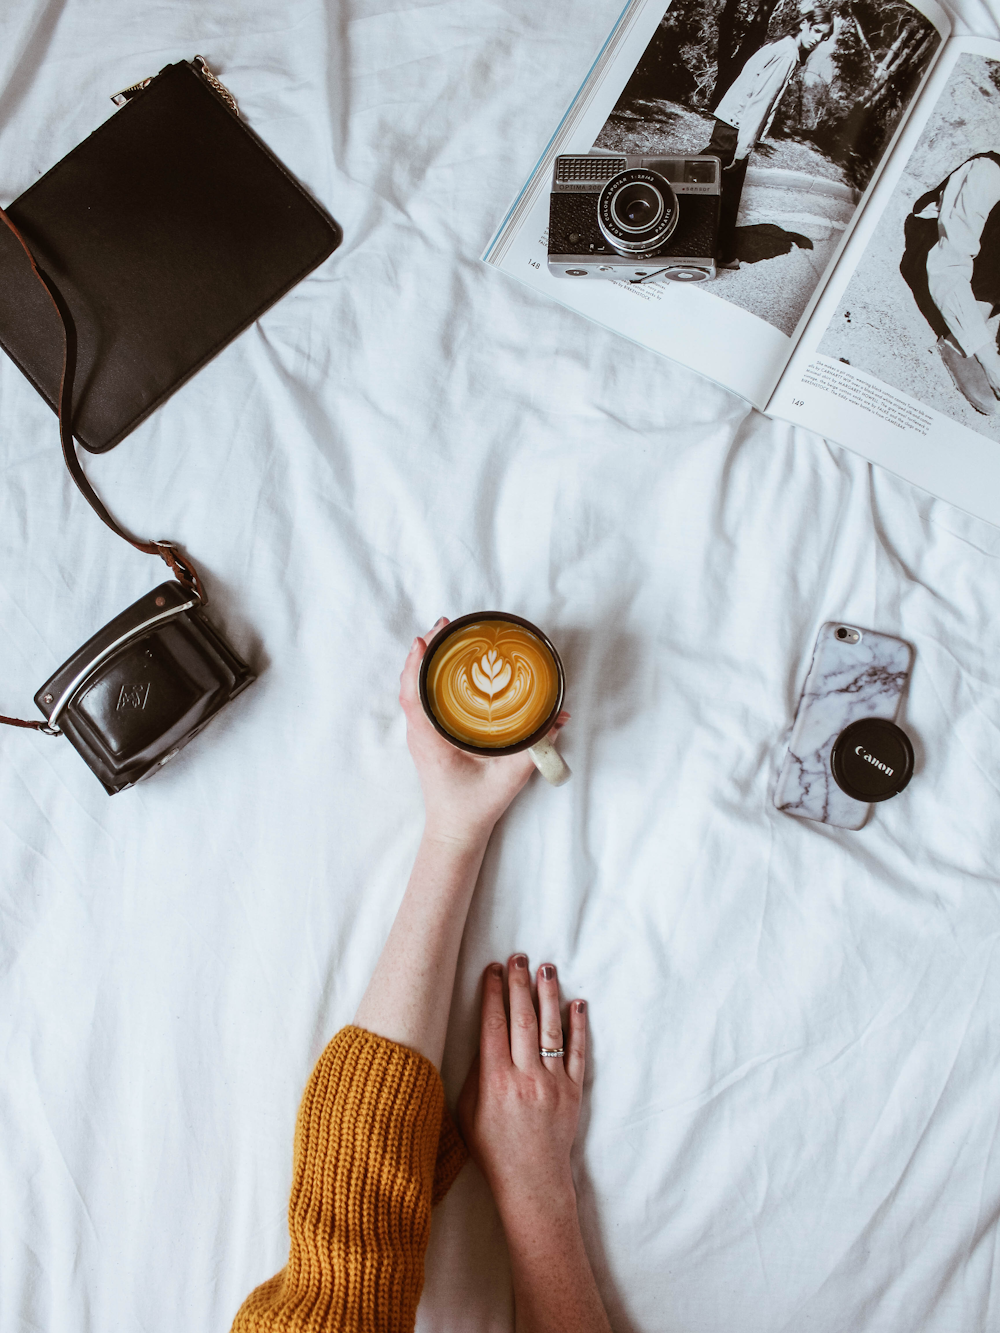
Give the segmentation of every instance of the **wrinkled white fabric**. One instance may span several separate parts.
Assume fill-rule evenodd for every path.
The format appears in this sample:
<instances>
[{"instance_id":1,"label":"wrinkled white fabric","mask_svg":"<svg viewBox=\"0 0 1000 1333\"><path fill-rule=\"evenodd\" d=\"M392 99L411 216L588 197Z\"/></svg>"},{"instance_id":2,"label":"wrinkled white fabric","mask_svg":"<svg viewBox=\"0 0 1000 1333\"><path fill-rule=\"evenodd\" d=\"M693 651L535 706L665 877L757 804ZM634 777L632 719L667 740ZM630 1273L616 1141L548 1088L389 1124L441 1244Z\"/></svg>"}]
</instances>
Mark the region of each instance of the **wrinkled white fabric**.
<instances>
[{"instance_id":1,"label":"wrinkled white fabric","mask_svg":"<svg viewBox=\"0 0 1000 1333\"><path fill-rule=\"evenodd\" d=\"M573 718L561 743L575 777L559 791L533 779L492 839L465 935L444 1072L453 1099L474 1051L479 970L517 948L559 965L564 996L590 999L591 1053L576 1161L585 1238L616 1333L946 1333L997 1326L1000 937L1000 533L832 446L751 413L738 399L488 270L476 258L562 112L616 13L615 4L357 0L340 8L297 0L145 5L25 0L0 12L0 200L6 204L112 111L107 95L176 59L203 53L236 95L249 123L343 224L344 246L112 453L85 464L113 511L139 533L183 541L208 579L212 616L259 671L259 681L152 782L109 799L66 742L0 728L0 1328L11 1333L215 1333L227 1327L245 1294L284 1263L294 1115L309 1070L327 1038L352 1015L390 924L419 838L423 810L395 696L410 640L440 615L503 607L540 623L564 653ZM0 357L0 712L31 716L33 691L90 634L163 577L162 567L103 530L61 467L55 420L14 366ZM777 814L768 797L819 624L834 617L902 636L917 650L904 719L917 751L917 775L860 833L839 832ZM420 1333L513 1329L509 1270L496 1212L472 1165L435 1215ZM996 33L985 8L965 16L975 31Z\"/></svg>"}]
</instances>

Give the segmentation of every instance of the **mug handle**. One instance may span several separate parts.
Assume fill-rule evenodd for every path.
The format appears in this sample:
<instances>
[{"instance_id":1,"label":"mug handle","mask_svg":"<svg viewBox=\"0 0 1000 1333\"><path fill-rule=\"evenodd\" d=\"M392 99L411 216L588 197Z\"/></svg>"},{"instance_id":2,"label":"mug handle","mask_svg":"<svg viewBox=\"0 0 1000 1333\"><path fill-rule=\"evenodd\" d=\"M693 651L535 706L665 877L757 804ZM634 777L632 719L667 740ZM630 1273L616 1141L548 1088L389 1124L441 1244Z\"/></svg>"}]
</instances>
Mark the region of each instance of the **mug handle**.
<instances>
[{"instance_id":1,"label":"mug handle","mask_svg":"<svg viewBox=\"0 0 1000 1333\"><path fill-rule=\"evenodd\" d=\"M571 776L571 771L551 740L545 738L528 748L529 755L544 779L555 787L563 785Z\"/></svg>"}]
</instances>

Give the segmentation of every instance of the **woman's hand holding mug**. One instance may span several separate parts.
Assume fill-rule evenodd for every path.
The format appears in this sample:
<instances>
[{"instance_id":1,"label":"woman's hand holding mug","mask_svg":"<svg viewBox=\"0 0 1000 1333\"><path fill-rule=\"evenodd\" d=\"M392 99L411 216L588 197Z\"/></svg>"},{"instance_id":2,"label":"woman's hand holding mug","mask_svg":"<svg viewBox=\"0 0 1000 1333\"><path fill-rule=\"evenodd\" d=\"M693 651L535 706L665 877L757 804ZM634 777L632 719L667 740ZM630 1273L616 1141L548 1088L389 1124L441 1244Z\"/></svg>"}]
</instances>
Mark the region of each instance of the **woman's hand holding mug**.
<instances>
[{"instance_id":1,"label":"woman's hand holding mug","mask_svg":"<svg viewBox=\"0 0 1000 1333\"><path fill-rule=\"evenodd\" d=\"M420 701L431 724L449 743L481 758L507 756L526 750L544 778L555 787L567 781L571 772L553 744L549 733L560 715L565 687L565 673L556 647L536 625L511 613L485 611L466 615L453 622L444 622L430 643L421 664L417 687Z\"/></svg>"},{"instance_id":2,"label":"woman's hand holding mug","mask_svg":"<svg viewBox=\"0 0 1000 1333\"><path fill-rule=\"evenodd\" d=\"M424 796L427 832L430 836L465 841L471 836L487 835L534 771L534 763L527 749L489 759L473 754L449 741L429 718L419 696L420 667L429 644L449 623L443 616L427 634L414 640L401 675L400 701L407 721L407 743L416 767ZM547 736L551 741L571 715L562 710L556 716Z\"/></svg>"}]
</instances>

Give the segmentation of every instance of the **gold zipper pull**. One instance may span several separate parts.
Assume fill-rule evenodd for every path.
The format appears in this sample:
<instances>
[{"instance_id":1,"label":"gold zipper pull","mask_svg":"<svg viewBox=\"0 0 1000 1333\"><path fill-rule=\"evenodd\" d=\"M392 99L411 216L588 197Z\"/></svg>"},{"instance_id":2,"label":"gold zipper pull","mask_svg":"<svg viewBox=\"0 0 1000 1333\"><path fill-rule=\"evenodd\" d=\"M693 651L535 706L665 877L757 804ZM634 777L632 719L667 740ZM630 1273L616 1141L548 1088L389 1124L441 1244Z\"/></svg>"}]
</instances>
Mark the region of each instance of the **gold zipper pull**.
<instances>
[{"instance_id":1,"label":"gold zipper pull","mask_svg":"<svg viewBox=\"0 0 1000 1333\"><path fill-rule=\"evenodd\" d=\"M233 113L239 118L240 113L235 99L232 94L210 69L204 57L197 54L194 58L195 66L208 83L222 98Z\"/></svg>"},{"instance_id":2,"label":"gold zipper pull","mask_svg":"<svg viewBox=\"0 0 1000 1333\"><path fill-rule=\"evenodd\" d=\"M237 118L240 114L235 98L211 70L203 56L197 54L194 59L195 68L224 101ZM123 106L149 85L155 76L151 76L112 95L111 99L117 107Z\"/></svg>"},{"instance_id":3,"label":"gold zipper pull","mask_svg":"<svg viewBox=\"0 0 1000 1333\"><path fill-rule=\"evenodd\" d=\"M153 75L143 80L126 88L111 96L111 99L115 105L119 107L123 106L151 83Z\"/></svg>"}]
</instances>

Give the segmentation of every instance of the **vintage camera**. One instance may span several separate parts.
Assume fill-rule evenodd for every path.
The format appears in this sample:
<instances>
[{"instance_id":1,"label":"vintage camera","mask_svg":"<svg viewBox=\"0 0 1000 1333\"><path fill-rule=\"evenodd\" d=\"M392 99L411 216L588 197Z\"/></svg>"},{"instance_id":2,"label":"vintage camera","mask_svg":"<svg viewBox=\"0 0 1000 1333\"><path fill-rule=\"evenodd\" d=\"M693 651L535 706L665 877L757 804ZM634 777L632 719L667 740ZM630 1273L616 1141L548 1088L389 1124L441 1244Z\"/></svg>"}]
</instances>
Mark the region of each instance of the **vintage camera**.
<instances>
[{"instance_id":1,"label":"vintage camera","mask_svg":"<svg viewBox=\"0 0 1000 1333\"><path fill-rule=\"evenodd\" d=\"M551 197L548 242L548 270L557 277L695 282L715 278L720 219L721 165L715 155L664 157L593 154L556 157Z\"/></svg>"},{"instance_id":2,"label":"vintage camera","mask_svg":"<svg viewBox=\"0 0 1000 1333\"><path fill-rule=\"evenodd\" d=\"M256 676L205 617L199 596L170 580L146 594L84 644L37 692L34 701L45 717L49 735L64 734L111 795L120 792L162 767Z\"/></svg>"}]
</instances>

